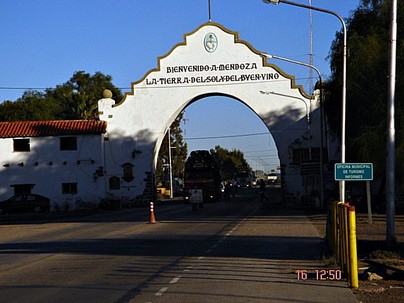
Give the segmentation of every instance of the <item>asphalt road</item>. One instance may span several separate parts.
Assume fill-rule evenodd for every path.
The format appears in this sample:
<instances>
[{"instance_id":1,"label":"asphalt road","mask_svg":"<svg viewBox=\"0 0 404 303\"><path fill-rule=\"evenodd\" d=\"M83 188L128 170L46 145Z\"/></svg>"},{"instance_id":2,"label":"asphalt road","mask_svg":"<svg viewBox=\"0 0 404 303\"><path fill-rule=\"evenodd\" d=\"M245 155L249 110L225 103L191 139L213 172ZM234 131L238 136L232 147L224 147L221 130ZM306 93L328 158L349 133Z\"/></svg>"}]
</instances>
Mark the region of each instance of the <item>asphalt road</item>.
<instances>
[{"instance_id":1,"label":"asphalt road","mask_svg":"<svg viewBox=\"0 0 404 303\"><path fill-rule=\"evenodd\" d=\"M181 203L156 205L156 224L148 224L148 209L134 209L100 213L80 218L65 220L50 220L0 225L0 302L4 303L97 302L181 303L222 302L357 302L345 281L324 281L317 278L314 273L325 268L321 260L321 240L309 219L297 211L273 209L274 198L264 204L258 201L257 193L250 191L241 191L241 195L230 201L207 204L197 212L193 212L190 206ZM299 279L297 271L307 270L307 279Z\"/></svg>"}]
</instances>

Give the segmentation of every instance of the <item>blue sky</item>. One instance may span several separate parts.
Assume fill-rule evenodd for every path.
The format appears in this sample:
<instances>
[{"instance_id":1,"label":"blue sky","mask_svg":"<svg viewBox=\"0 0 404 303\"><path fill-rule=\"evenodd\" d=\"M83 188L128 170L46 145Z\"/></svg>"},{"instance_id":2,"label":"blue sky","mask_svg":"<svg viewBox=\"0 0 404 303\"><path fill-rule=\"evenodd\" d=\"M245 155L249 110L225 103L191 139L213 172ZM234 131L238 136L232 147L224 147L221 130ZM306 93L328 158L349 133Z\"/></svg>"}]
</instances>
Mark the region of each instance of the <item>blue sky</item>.
<instances>
[{"instance_id":1,"label":"blue sky","mask_svg":"<svg viewBox=\"0 0 404 303\"><path fill-rule=\"evenodd\" d=\"M130 83L138 80L157 65L157 57L164 55L176 44L183 41L183 35L192 31L208 20L208 0L35 0L0 0L1 38L0 61L0 101L15 100L22 95L24 89L33 88L39 90L65 83L78 69L92 74L97 71L113 76L113 83L124 91L130 91ZM236 148L242 150L253 168L268 170L276 168L277 163L276 148L266 127L252 111L237 101L227 98L211 97L194 103L186 109L186 122L184 126L189 149L209 149L217 145L232 149ZM309 10L284 4L278 6L266 4L259 0L211 0L211 11L212 21L238 32L240 39L247 41L257 50L309 63ZM313 11L313 63L327 79L330 73L327 57L336 32L342 28L337 17ZM359 4L361 0L311 0L312 5L334 11L346 19ZM294 75L298 83L303 85L310 92L307 68L274 60L273 62L289 74ZM263 135L208 139L194 139L208 137L217 137L259 133L268 133ZM309 0L293 0L298 3L309 4Z\"/></svg>"}]
</instances>

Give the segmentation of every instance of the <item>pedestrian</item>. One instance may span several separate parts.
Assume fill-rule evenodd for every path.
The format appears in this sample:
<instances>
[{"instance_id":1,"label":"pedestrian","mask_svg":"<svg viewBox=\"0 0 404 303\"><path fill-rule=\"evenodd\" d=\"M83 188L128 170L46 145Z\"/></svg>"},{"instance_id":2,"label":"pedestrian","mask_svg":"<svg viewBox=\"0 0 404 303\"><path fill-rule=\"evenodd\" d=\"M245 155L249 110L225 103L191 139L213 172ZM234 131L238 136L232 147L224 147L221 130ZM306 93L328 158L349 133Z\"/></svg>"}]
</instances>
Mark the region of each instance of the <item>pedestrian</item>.
<instances>
[{"instance_id":1,"label":"pedestrian","mask_svg":"<svg viewBox=\"0 0 404 303\"><path fill-rule=\"evenodd\" d=\"M264 180L262 179L259 181L260 185L259 183L260 195L260 202L263 202L264 198L267 200L269 200L269 199L265 194L266 185Z\"/></svg>"}]
</instances>

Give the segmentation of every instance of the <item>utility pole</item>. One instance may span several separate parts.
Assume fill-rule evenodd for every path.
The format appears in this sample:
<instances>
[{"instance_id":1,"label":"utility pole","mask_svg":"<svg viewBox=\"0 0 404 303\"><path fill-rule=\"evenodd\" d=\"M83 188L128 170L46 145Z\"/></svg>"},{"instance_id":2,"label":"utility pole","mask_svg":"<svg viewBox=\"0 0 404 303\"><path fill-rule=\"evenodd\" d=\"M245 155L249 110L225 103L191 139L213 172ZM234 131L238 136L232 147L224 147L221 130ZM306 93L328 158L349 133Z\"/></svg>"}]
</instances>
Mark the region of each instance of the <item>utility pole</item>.
<instances>
[{"instance_id":1,"label":"utility pole","mask_svg":"<svg viewBox=\"0 0 404 303\"><path fill-rule=\"evenodd\" d=\"M211 0L208 0L208 17L210 23L211 21Z\"/></svg>"},{"instance_id":2,"label":"utility pole","mask_svg":"<svg viewBox=\"0 0 404 303\"><path fill-rule=\"evenodd\" d=\"M390 49L389 72L388 95L388 105L387 112L388 110L387 123L387 141L386 146L387 152L386 175L386 240L389 245L393 245L396 240L395 237L395 93L396 71L396 51L397 29L397 0L392 0L390 32Z\"/></svg>"},{"instance_id":3,"label":"utility pole","mask_svg":"<svg viewBox=\"0 0 404 303\"><path fill-rule=\"evenodd\" d=\"M169 173L170 191L170 197L172 200L173 196L173 181L172 164L171 146L171 127L169 127L168 130L168 140L169 162Z\"/></svg>"},{"instance_id":4,"label":"utility pole","mask_svg":"<svg viewBox=\"0 0 404 303\"><path fill-rule=\"evenodd\" d=\"M310 8L309 13L309 23L310 21L309 30L309 63L312 67L313 65L313 24L312 11ZM312 94L314 90L313 85L313 69L310 68L309 71L309 92ZM309 6L312 6L312 2L313 1L309 0Z\"/></svg>"}]
</instances>

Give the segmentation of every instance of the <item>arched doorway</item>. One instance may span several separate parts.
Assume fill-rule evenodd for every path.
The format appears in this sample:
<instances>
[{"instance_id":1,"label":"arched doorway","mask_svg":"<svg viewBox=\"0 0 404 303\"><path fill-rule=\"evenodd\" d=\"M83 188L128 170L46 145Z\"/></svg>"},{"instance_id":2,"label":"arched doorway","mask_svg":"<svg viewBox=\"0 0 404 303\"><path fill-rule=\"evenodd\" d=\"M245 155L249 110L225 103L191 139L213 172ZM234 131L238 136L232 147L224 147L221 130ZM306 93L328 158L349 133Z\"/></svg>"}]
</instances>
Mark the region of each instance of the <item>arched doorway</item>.
<instances>
[{"instance_id":1,"label":"arched doorway","mask_svg":"<svg viewBox=\"0 0 404 303\"><path fill-rule=\"evenodd\" d=\"M173 188L174 196L182 196L182 190L177 185L183 185L184 177L185 161L193 151L212 151L219 162L226 161L226 165L220 166L222 182L227 182L231 180L240 182L239 186L243 188L257 185L257 180L268 180L268 176L271 175L272 186L279 185L280 181L279 158L277 148L270 132L262 120L247 106L238 100L225 96L210 96L200 98L190 103L170 127L170 141L167 133L160 148L156 172L156 181L160 197L166 197L170 196L171 183L174 184Z\"/></svg>"}]
</instances>

